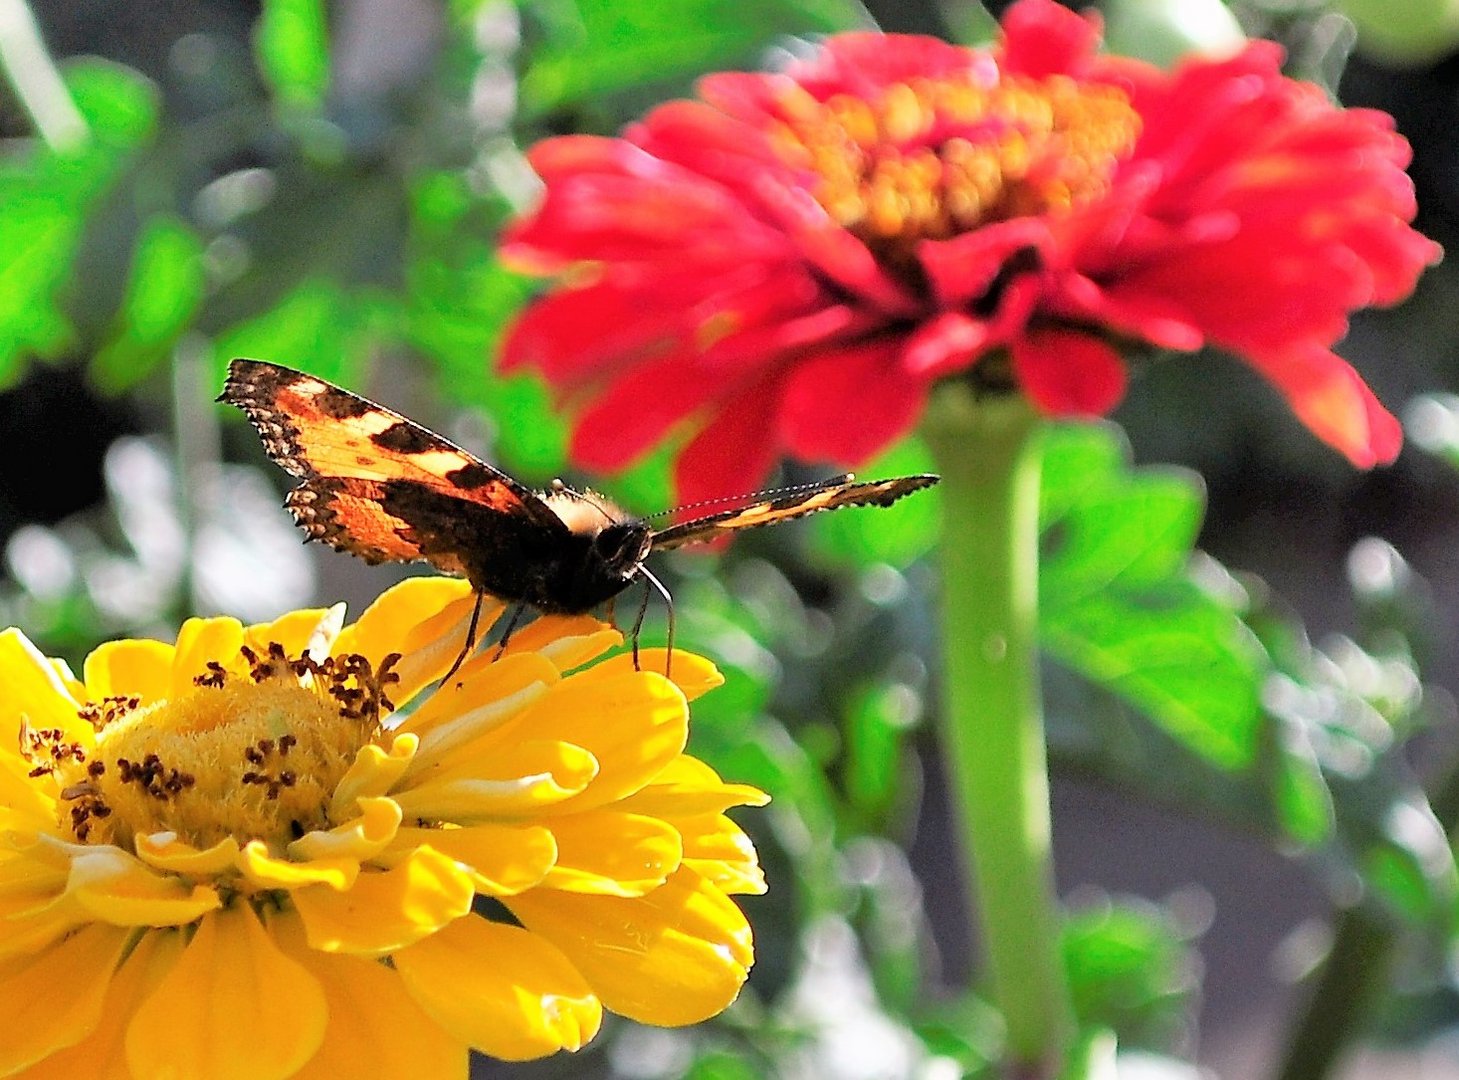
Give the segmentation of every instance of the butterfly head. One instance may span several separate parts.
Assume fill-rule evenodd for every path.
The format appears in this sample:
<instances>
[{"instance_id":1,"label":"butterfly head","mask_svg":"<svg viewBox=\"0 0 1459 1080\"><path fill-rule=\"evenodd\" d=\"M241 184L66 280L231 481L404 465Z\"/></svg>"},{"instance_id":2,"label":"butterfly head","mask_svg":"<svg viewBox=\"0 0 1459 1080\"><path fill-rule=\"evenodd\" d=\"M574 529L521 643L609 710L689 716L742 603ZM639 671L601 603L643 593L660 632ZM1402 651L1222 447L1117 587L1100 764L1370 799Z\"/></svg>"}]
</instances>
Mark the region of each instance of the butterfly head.
<instances>
[{"instance_id":1,"label":"butterfly head","mask_svg":"<svg viewBox=\"0 0 1459 1080\"><path fill-rule=\"evenodd\" d=\"M593 537L594 556L613 572L621 574L624 583L634 577L638 567L649 552L651 531L642 520L632 519L612 524L604 528Z\"/></svg>"}]
</instances>

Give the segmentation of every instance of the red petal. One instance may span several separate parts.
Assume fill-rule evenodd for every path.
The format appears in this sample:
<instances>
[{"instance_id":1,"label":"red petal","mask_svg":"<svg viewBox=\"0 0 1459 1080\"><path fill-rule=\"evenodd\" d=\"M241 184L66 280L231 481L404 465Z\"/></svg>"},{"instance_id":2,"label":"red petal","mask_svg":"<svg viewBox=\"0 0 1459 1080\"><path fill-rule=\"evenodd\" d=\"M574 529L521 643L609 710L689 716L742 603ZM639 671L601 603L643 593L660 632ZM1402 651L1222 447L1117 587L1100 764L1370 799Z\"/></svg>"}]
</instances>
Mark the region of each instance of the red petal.
<instances>
[{"instance_id":1,"label":"red petal","mask_svg":"<svg viewBox=\"0 0 1459 1080\"><path fill-rule=\"evenodd\" d=\"M837 94L846 94L876 100L888 85L915 79L938 79L958 76L971 78L985 86L995 85L998 77L996 64L989 55L926 36L851 32L835 35L811 59L790 65L786 73L819 100L825 100Z\"/></svg>"},{"instance_id":2,"label":"red petal","mask_svg":"<svg viewBox=\"0 0 1459 1080\"><path fill-rule=\"evenodd\" d=\"M683 505L749 492L761 488L775 463L778 451L774 428L779 388L777 384L767 381L753 385L723 406L710 422L687 444L677 459L674 472L677 499Z\"/></svg>"},{"instance_id":3,"label":"red petal","mask_svg":"<svg viewBox=\"0 0 1459 1080\"><path fill-rule=\"evenodd\" d=\"M1083 17L1051 0L1019 0L1003 15L1002 69L1006 72L1041 78L1055 74L1080 74L1094 56L1101 37L1101 23L1097 14L1092 11Z\"/></svg>"},{"instance_id":4,"label":"red petal","mask_svg":"<svg viewBox=\"0 0 1459 1080\"><path fill-rule=\"evenodd\" d=\"M710 351L758 331L761 339L776 328L798 325L807 312L820 312L825 302L820 285L799 264L764 265L751 262L713 275L670 274L658 268L614 267L600 284L552 293L532 304L511 330L502 350L502 371L535 365L559 390L570 391L616 378L623 370L677 345L695 344Z\"/></svg>"},{"instance_id":5,"label":"red petal","mask_svg":"<svg viewBox=\"0 0 1459 1080\"><path fill-rule=\"evenodd\" d=\"M1119 281L1114 281L1106 288L1095 287L1085 304L1071 305L1060 311L1065 318L1084 324L1107 327L1127 336L1164 348L1185 352L1196 351L1204 342L1204 336L1199 327L1191 322L1188 313L1177 298L1149 293L1124 292Z\"/></svg>"},{"instance_id":6,"label":"red petal","mask_svg":"<svg viewBox=\"0 0 1459 1080\"><path fill-rule=\"evenodd\" d=\"M916 252L939 305L953 307L974 302L984 295L1010 258L1022 251L1038 252L1052 244L1047 222L1039 218L1023 217L993 224L943 240L922 242Z\"/></svg>"},{"instance_id":7,"label":"red petal","mask_svg":"<svg viewBox=\"0 0 1459 1080\"><path fill-rule=\"evenodd\" d=\"M802 188L782 186L772 178L766 178L755 187L762 206L794 240L802 256L830 279L868 303L890 314L907 315L917 312L922 306L921 302L891 276L862 241L836 223L808 191Z\"/></svg>"},{"instance_id":8,"label":"red petal","mask_svg":"<svg viewBox=\"0 0 1459 1080\"><path fill-rule=\"evenodd\" d=\"M766 172L786 174L786 162L772 147L762 128L747 123L703 102L680 100L666 103L651 111L643 122L627 129L625 135L654 155L738 191L748 191L756 175ZM794 182L788 176L783 182Z\"/></svg>"},{"instance_id":9,"label":"red petal","mask_svg":"<svg viewBox=\"0 0 1459 1080\"><path fill-rule=\"evenodd\" d=\"M705 379L696 369L691 356L680 350L669 356L640 365L613 383L611 387L579 416L573 428L568 456L579 466L596 471L614 471L627 466L650 449L675 426L724 390L724 385Z\"/></svg>"},{"instance_id":10,"label":"red petal","mask_svg":"<svg viewBox=\"0 0 1459 1080\"><path fill-rule=\"evenodd\" d=\"M905 341L891 336L822 352L797 364L788 378L780 412L780 431L789 449L805 460L860 464L909 432L921 416L931 380L910 376L900 361Z\"/></svg>"},{"instance_id":11,"label":"red petal","mask_svg":"<svg viewBox=\"0 0 1459 1080\"><path fill-rule=\"evenodd\" d=\"M923 380L931 380L966 368L990 345L990 331L987 323L959 312L946 312L920 325L908 338L902 353L901 366L908 374Z\"/></svg>"},{"instance_id":12,"label":"red petal","mask_svg":"<svg viewBox=\"0 0 1459 1080\"><path fill-rule=\"evenodd\" d=\"M573 388L590 378L606 378L626 361L638 359L693 333L693 307L703 296L706 282L690 276L667 276L655 271L616 268L602 281L575 289L563 288L531 303L510 330L503 345L499 366L504 372L534 366L560 390Z\"/></svg>"},{"instance_id":13,"label":"red petal","mask_svg":"<svg viewBox=\"0 0 1459 1080\"><path fill-rule=\"evenodd\" d=\"M1105 342L1090 336L1062 330L1034 331L1013 340L1010 347L1018 383L1040 409L1055 416L1093 417L1107 414L1123 397L1127 379L1125 365L1118 352Z\"/></svg>"},{"instance_id":14,"label":"red petal","mask_svg":"<svg viewBox=\"0 0 1459 1080\"><path fill-rule=\"evenodd\" d=\"M1402 428L1398 421L1382 406L1354 369L1345 361L1328 350L1314 347L1302 349L1277 357L1249 358L1249 362L1278 388L1300 420L1319 437L1344 454L1360 469L1393 462L1402 447Z\"/></svg>"}]
</instances>

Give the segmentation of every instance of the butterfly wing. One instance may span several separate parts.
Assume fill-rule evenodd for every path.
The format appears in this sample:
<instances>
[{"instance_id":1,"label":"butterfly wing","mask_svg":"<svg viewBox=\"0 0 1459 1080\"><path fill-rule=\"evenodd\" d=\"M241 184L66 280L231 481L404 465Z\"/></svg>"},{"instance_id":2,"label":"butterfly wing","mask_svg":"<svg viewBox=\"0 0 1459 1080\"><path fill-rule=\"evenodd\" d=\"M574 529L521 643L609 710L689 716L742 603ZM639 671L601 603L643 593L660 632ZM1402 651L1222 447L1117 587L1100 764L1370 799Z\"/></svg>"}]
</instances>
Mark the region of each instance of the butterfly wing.
<instances>
[{"instance_id":1,"label":"butterfly wing","mask_svg":"<svg viewBox=\"0 0 1459 1080\"><path fill-rule=\"evenodd\" d=\"M219 400L241 408L258 431L269 457L302 483L288 495L287 505L308 536L372 562L426 560L445 572L471 576L494 535L513 538L545 528L555 536L566 527L533 491L446 439L384 407L306 373L261 361L234 359Z\"/></svg>"},{"instance_id":2,"label":"butterfly wing","mask_svg":"<svg viewBox=\"0 0 1459 1080\"><path fill-rule=\"evenodd\" d=\"M901 497L939 482L940 477L929 473L883 480L859 482L846 478L813 487L788 491L778 497L682 522L651 534L651 549L666 550L689 544L712 541L740 530L775 524L822 511L849 506L888 506Z\"/></svg>"}]
</instances>

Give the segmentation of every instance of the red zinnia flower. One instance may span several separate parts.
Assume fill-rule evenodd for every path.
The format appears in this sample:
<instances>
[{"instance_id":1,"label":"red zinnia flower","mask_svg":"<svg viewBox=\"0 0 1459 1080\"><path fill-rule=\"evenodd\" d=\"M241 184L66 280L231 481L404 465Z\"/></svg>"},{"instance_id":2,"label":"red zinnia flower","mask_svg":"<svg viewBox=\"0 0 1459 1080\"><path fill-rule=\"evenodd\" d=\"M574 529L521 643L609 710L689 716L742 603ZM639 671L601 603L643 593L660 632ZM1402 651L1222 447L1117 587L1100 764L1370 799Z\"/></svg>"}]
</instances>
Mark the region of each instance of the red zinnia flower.
<instances>
[{"instance_id":1,"label":"red zinnia flower","mask_svg":"<svg viewBox=\"0 0 1459 1080\"><path fill-rule=\"evenodd\" d=\"M1097 54L1099 24L1046 0L1021 0L1006 14L999 46L974 50L920 37L847 34L830 38L816 54L773 74L715 74L699 83L699 99L667 102L617 138L567 136L537 144L530 159L547 184L541 207L510 231L507 255L542 273L577 268L519 321L505 348L505 367L535 366L578 407L572 456L589 469L619 469L670 433L689 436L677 465L681 498L694 499L751 487L784 449L806 459L858 463L910 431L935 381L960 372L990 388L1018 386L1047 414L1102 415L1120 401L1127 377L1120 347L1139 345L1186 351L1213 344L1241 356L1275 385L1308 428L1364 468L1396 457L1402 432L1353 369L1331 351L1354 308L1400 300L1440 249L1407 226L1415 211L1406 144L1381 112L1334 108L1318 87L1281 76L1279 47L1258 40L1227 61L1192 59L1169 74L1139 61Z\"/></svg>"}]
</instances>

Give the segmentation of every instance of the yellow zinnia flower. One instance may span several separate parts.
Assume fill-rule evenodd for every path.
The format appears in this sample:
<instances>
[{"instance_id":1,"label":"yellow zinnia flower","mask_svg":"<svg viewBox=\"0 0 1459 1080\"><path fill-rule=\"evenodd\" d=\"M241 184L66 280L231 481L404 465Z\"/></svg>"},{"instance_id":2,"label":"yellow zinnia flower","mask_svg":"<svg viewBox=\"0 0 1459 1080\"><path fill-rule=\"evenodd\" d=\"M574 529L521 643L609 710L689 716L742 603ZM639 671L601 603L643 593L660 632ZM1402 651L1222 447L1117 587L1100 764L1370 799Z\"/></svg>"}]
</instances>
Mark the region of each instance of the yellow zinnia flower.
<instances>
[{"instance_id":1,"label":"yellow zinnia flower","mask_svg":"<svg viewBox=\"0 0 1459 1080\"><path fill-rule=\"evenodd\" d=\"M718 1013L735 998L752 961L750 928L728 894L764 891L753 847L723 811L765 801L757 789L729 784L684 751L689 700L721 681L709 662L676 650L668 680L662 651L599 659L621 636L593 618L544 618L472 660L403 719L391 714L444 674L459 647L473 598L463 581L416 577L386 592L353 625L343 626L343 607L297 612L255 627L222 617L186 621L175 645L142 640L111 641L88 656L81 681L13 629L0 634L0 1000L6 1004L0 1076L121 1078L466 1077L468 1048L515 1060L580 1047L596 1034L604 1007L649 1024L687 1024Z\"/></svg>"}]
</instances>

